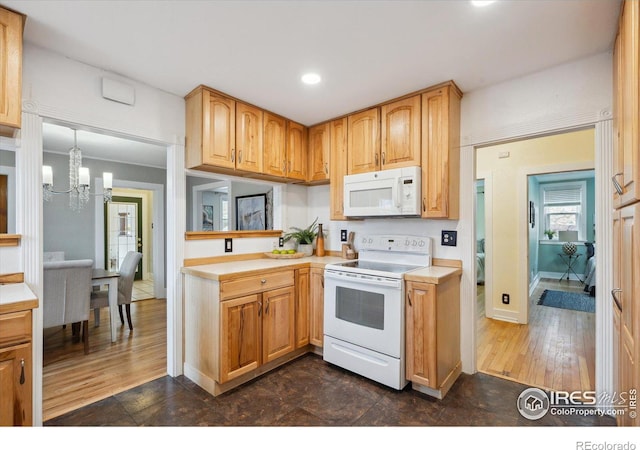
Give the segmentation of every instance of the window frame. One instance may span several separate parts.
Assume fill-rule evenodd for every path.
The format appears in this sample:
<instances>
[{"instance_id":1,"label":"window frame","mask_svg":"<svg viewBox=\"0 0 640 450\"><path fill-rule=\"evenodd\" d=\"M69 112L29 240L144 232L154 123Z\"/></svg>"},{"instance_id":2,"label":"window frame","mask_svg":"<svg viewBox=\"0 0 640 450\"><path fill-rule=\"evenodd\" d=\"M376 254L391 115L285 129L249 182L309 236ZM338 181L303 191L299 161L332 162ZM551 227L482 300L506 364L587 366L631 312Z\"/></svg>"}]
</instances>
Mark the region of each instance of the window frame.
<instances>
[{"instance_id":1,"label":"window frame","mask_svg":"<svg viewBox=\"0 0 640 450\"><path fill-rule=\"evenodd\" d=\"M544 203L545 195L545 191L560 190L566 190L579 189L580 193L580 213L577 213L578 217L578 242L583 242L587 241L587 183L585 179L578 181L569 181L541 183L539 187L539 192L541 204L540 213L540 220L539 239L543 241L553 241L558 242L559 237L557 233L551 240L547 239L544 232L548 226L548 216L560 213L546 213L545 208L552 205ZM577 203L568 202L565 206ZM555 204L555 206L563 206L563 204Z\"/></svg>"}]
</instances>

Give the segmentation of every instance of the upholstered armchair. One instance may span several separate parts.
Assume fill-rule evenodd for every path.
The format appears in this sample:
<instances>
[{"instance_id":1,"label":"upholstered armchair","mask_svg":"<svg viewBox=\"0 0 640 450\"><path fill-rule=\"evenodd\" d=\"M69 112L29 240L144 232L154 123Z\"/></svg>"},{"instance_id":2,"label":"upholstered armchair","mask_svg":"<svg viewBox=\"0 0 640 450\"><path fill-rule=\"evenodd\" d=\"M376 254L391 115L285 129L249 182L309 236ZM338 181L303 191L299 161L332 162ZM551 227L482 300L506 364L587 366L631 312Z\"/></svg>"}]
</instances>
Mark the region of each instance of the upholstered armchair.
<instances>
[{"instance_id":1,"label":"upholstered armchair","mask_svg":"<svg viewBox=\"0 0 640 450\"><path fill-rule=\"evenodd\" d=\"M89 259L82 260L52 261L43 263L44 274L43 297L43 328L47 328L69 324L82 323L82 337L85 355L89 352L88 319L89 319L93 261Z\"/></svg>"}]
</instances>

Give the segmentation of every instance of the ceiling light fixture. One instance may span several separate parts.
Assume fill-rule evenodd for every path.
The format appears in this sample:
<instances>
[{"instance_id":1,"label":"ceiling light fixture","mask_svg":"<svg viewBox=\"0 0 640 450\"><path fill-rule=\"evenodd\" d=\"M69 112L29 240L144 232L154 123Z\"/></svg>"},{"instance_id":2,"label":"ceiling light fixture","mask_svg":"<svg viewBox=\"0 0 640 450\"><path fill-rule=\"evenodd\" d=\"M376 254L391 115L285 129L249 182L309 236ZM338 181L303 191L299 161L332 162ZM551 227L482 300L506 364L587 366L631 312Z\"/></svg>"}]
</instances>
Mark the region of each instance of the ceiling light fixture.
<instances>
[{"instance_id":1,"label":"ceiling light fixture","mask_svg":"<svg viewBox=\"0 0 640 450\"><path fill-rule=\"evenodd\" d=\"M82 166L82 156L81 151L77 145L77 137L76 130L74 130L74 144L69 153L69 189L64 191L54 190L53 185L53 171L51 166L42 166L43 190L43 196L45 201L50 201L53 194L69 194L69 206L72 210L77 211L81 210L89 201L90 189L90 176L89 169ZM112 173L103 172L103 191L102 195L105 203L112 200Z\"/></svg>"},{"instance_id":2,"label":"ceiling light fixture","mask_svg":"<svg viewBox=\"0 0 640 450\"><path fill-rule=\"evenodd\" d=\"M303 75L302 75L301 79L303 83L310 85L318 84L321 80L321 76L319 74L315 73L307 73Z\"/></svg>"},{"instance_id":3,"label":"ceiling light fixture","mask_svg":"<svg viewBox=\"0 0 640 450\"><path fill-rule=\"evenodd\" d=\"M471 2L474 6L478 7L482 7L486 6L495 2L497 0L472 0Z\"/></svg>"}]
</instances>

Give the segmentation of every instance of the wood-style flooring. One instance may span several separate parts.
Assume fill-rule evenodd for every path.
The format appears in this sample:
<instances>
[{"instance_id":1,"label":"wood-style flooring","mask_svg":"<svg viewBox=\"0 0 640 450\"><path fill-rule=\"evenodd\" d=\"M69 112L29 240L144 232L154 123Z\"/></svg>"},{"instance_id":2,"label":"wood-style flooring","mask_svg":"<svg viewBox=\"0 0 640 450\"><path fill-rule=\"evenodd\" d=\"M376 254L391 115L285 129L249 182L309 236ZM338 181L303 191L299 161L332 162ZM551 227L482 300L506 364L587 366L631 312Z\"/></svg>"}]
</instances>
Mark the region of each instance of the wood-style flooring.
<instances>
[{"instance_id":1,"label":"wood-style flooring","mask_svg":"<svg viewBox=\"0 0 640 450\"><path fill-rule=\"evenodd\" d=\"M94 327L93 311L90 316L89 331L90 354L84 355L82 342L73 343L71 326L44 329L43 374L43 420L45 421L166 375L166 301L162 299L139 300L131 304L132 321L134 328L131 332L127 325L121 326L118 318L117 342L111 344L108 308L102 308L99 327Z\"/></svg>"},{"instance_id":2,"label":"wood-style flooring","mask_svg":"<svg viewBox=\"0 0 640 450\"><path fill-rule=\"evenodd\" d=\"M544 289L582 292L583 285L576 281L542 279L529 299L529 324L525 325L505 322L486 318L484 307L484 286L478 286L477 349L477 366L479 371L488 374L549 390L582 391L595 389L595 314L538 305L537 303Z\"/></svg>"}]
</instances>

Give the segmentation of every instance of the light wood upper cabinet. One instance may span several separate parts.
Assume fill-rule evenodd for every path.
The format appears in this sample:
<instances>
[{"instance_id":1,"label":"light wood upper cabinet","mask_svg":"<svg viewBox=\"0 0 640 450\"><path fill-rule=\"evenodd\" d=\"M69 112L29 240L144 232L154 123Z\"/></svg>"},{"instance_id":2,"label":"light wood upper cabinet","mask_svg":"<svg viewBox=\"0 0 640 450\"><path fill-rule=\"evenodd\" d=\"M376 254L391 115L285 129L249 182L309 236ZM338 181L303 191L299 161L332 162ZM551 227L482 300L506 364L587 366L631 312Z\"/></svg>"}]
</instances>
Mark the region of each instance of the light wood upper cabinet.
<instances>
[{"instance_id":1,"label":"light wood upper cabinet","mask_svg":"<svg viewBox=\"0 0 640 450\"><path fill-rule=\"evenodd\" d=\"M262 173L263 167L263 111L256 107L245 104L240 102L236 102L236 159L237 157L236 169L259 173Z\"/></svg>"},{"instance_id":2,"label":"light wood upper cabinet","mask_svg":"<svg viewBox=\"0 0 640 450\"><path fill-rule=\"evenodd\" d=\"M312 268L310 272L310 343L321 348L323 345L323 339L324 297L324 269L318 268Z\"/></svg>"},{"instance_id":3,"label":"light wood upper cabinet","mask_svg":"<svg viewBox=\"0 0 640 450\"><path fill-rule=\"evenodd\" d=\"M614 203L616 207L627 205L640 200L640 23L640 1L624 1L619 26L619 32L615 42L614 57L614 141L616 147L614 153L614 177L618 185L614 193Z\"/></svg>"},{"instance_id":4,"label":"light wood upper cabinet","mask_svg":"<svg viewBox=\"0 0 640 450\"><path fill-rule=\"evenodd\" d=\"M307 128L299 123L287 121L286 155L287 169L286 177L292 179L306 181L308 172L307 167L308 155L307 136Z\"/></svg>"},{"instance_id":5,"label":"light wood upper cabinet","mask_svg":"<svg viewBox=\"0 0 640 450\"><path fill-rule=\"evenodd\" d=\"M444 86L422 94L422 148L421 152L422 184L422 218L436 218L459 219L459 209L460 125L460 107L461 93L452 82Z\"/></svg>"},{"instance_id":6,"label":"light wood upper cabinet","mask_svg":"<svg viewBox=\"0 0 640 450\"><path fill-rule=\"evenodd\" d=\"M388 169L412 166L419 166L421 162L421 98L419 94L415 96L381 106L381 130L382 134L381 147L381 153L382 169Z\"/></svg>"},{"instance_id":7,"label":"light wood upper cabinet","mask_svg":"<svg viewBox=\"0 0 640 450\"><path fill-rule=\"evenodd\" d=\"M203 88L198 88L188 95L186 99L186 168L199 168L203 166L208 166L235 169L236 102L232 99L223 96Z\"/></svg>"},{"instance_id":8,"label":"light wood upper cabinet","mask_svg":"<svg viewBox=\"0 0 640 450\"><path fill-rule=\"evenodd\" d=\"M446 394L461 372L460 345L460 316L459 297L460 281L458 277L453 277L441 284L407 282L407 289L405 309L406 319L406 378L414 383L414 389L420 390L428 394L441 398Z\"/></svg>"},{"instance_id":9,"label":"light wood upper cabinet","mask_svg":"<svg viewBox=\"0 0 640 450\"><path fill-rule=\"evenodd\" d=\"M309 155L310 159L309 168L309 181L322 181L329 180L330 146L330 123L328 122L309 128Z\"/></svg>"},{"instance_id":10,"label":"light wood upper cabinet","mask_svg":"<svg viewBox=\"0 0 640 450\"><path fill-rule=\"evenodd\" d=\"M380 135L379 131L380 125L380 111L378 107L354 114L348 116L348 148L347 155L348 165L347 170L348 174L353 174L370 172L380 170Z\"/></svg>"},{"instance_id":11,"label":"light wood upper cabinet","mask_svg":"<svg viewBox=\"0 0 640 450\"><path fill-rule=\"evenodd\" d=\"M264 111L264 153L263 157L264 169L264 173L276 176L285 177L287 173L286 137L286 120L280 117Z\"/></svg>"},{"instance_id":12,"label":"light wood upper cabinet","mask_svg":"<svg viewBox=\"0 0 640 450\"><path fill-rule=\"evenodd\" d=\"M0 7L0 69L2 73L0 80L0 135L12 137L17 129L21 127L22 74L22 59L23 31L25 16L7 9Z\"/></svg>"},{"instance_id":13,"label":"light wood upper cabinet","mask_svg":"<svg viewBox=\"0 0 640 450\"><path fill-rule=\"evenodd\" d=\"M344 211L344 189L343 178L347 173L347 137L348 121L346 117L341 119L335 120L330 123L330 220L345 220Z\"/></svg>"}]
</instances>

